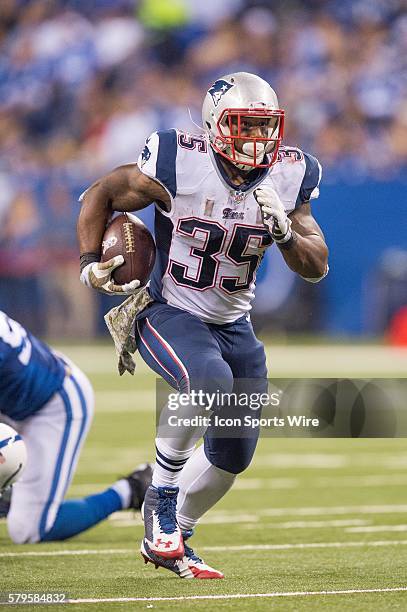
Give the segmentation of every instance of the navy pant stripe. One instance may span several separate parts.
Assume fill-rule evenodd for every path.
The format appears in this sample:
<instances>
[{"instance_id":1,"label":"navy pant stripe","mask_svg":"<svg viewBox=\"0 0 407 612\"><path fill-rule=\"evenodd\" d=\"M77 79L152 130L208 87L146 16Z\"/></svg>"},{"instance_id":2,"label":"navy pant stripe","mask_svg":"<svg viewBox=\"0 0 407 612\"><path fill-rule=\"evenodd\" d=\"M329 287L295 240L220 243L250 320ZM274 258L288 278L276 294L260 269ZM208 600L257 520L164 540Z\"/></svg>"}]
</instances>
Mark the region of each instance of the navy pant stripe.
<instances>
[{"instance_id":1,"label":"navy pant stripe","mask_svg":"<svg viewBox=\"0 0 407 612\"><path fill-rule=\"evenodd\" d=\"M162 354L165 354L169 363L173 363L178 370L179 374L176 377L179 382L184 379L187 384L188 393L190 388L189 381L189 377L188 370L176 354L174 350L171 346L158 332L149 321L147 316L145 320L148 330L152 333L151 338L154 338L156 342L156 347L160 346Z\"/></svg>"},{"instance_id":2,"label":"navy pant stripe","mask_svg":"<svg viewBox=\"0 0 407 612\"><path fill-rule=\"evenodd\" d=\"M163 364L160 359L157 355L153 350L146 338L141 331L140 326L138 321L137 324L138 334L141 341L147 352L154 361L156 366L156 368L152 368L157 371L157 364L160 371L158 372L162 377L173 385L175 382L175 386L178 387L178 381L174 376ZM140 353L146 355L142 348L142 346L139 346ZM147 363L151 360L146 359Z\"/></svg>"},{"instance_id":3,"label":"navy pant stripe","mask_svg":"<svg viewBox=\"0 0 407 612\"><path fill-rule=\"evenodd\" d=\"M172 385L179 389L185 386L184 392L189 392L189 376L186 368L176 355L172 348L158 333L146 318L141 321L137 322L137 327L140 338L143 344L155 362L159 367L159 373Z\"/></svg>"}]
</instances>

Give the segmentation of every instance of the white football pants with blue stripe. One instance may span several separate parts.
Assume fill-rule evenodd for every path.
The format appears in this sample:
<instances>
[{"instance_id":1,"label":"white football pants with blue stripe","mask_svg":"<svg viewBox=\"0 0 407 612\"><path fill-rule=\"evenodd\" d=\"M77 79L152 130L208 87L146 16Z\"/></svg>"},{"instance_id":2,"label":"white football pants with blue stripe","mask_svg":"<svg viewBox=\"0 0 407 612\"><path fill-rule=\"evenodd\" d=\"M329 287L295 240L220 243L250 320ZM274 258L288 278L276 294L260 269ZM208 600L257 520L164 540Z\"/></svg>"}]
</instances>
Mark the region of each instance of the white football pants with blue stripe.
<instances>
[{"instance_id":1,"label":"white football pants with blue stripe","mask_svg":"<svg viewBox=\"0 0 407 612\"><path fill-rule=\"evenodd\" d=\"M58 512L74 474L80 452L92 420L94 409L94 394L91 384L83 372L69 361L71 372L67 372L62 388L37 412L24 420L13 425L23 437L27 447L28 459L25 470L21 478L13 487L10 510L7 519L8 528L11 539L16 543L33 543L43 540L54 524Z\"/></svg>"}]
</instances>

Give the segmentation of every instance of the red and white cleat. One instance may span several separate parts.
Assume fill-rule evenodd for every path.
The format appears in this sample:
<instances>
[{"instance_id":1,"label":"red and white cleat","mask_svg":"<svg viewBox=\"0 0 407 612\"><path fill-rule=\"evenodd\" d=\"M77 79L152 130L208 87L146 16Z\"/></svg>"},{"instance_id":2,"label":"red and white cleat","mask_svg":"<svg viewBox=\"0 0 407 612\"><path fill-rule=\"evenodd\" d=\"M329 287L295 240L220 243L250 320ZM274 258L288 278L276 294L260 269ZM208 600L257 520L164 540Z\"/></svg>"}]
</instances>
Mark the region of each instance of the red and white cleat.
<instances>
[{"instance_id":1,"label":"red and white cleat","mask_svg":"<svg viewBox=\"0 0 407 612\"><path fill-rule=\"evenodd\" d=\"M184 555L182 559L173 559L165 558L153 552L144 538L141 545L141 553L146 563L150 562L155 565L156 569L160 567L171 571L181 578L192 579L220 579L224 577L222 573L206 564L202 559L195 554L192 548L184 544ZM182 532L184 540L190 538L193 532L191 530Z\"/></svg>"},{"instance_id":2,"label":"red and white cleat","mask_svg":"<svg viewBox=\"0 0 407 612\"><path fill-rule=\"evenodd\" d=\"M188 566L195 578L202 579L221 579L225 577L221 572L211 567L204 562L204 560L194 553L193 549L184 542L193 535L193 530L182 531L184 543L185 559L187 560Z\"/></svg>"}]
</instances>

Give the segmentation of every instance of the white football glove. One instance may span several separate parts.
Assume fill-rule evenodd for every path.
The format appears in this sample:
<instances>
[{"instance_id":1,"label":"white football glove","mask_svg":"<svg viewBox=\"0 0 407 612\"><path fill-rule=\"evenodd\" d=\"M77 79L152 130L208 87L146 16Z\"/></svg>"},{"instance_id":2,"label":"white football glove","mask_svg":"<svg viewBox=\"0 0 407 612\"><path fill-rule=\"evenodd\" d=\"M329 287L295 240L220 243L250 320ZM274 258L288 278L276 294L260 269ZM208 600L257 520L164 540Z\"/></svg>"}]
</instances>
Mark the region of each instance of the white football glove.
<instances>
[{"instance_id":1,"label":"white football glove","mask_svg":"<svg viewBox=\"0 0 407 612\"><path fill-rule=\"evenodd\" d=\"M275 190L271 187L260 187L254 191L254 196L261 209L263 222L272 236L275 242L280 243L285 243L292 237L291 221L286 214L283 203Z\"/></svg>"},{"instance_id":2,"label":"white football glove","mask_svg":"<svg viewBox=\"0 0 407 612\"><path fill-rule=\"evenodd\" d=\"M89 263L82 271L80 277L81 282L88 287L96 289L103 293L111 295L130 295L138 292L141 284L139 280L132 280L131 282L121 285L116 285L111 278L112 272L118 267L124 263L124 259L122 255L118 255L105 262L97 262Z\"/></svg>"}]
</instances>

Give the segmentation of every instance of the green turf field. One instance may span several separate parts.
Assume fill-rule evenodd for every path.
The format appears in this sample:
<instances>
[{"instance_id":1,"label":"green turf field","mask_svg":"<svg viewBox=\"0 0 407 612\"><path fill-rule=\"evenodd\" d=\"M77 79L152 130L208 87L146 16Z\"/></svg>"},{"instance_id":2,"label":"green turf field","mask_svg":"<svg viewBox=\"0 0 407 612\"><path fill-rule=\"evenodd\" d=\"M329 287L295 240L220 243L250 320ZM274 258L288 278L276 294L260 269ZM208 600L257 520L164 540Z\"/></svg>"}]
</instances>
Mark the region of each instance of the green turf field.
<instances>
[{"instance_id":1,"label":"green turf field","mask_svg":"<svg viewBox=\"0 0 407 612\"><path fill-rule=\"evenodd\" d=\"M156 610L195 609L208 611L217 610L407 610L407 451L405 439L356 440L312 439L269 439L261 440L253 463L222 502L204 518L194 538L194 547L212 565L226 573L223 581L183 581L162 569L156 571L152 565L145 566L138 551L142 530L140 517L128 512L117 513L108 521L69 542L18 547L8 542L5 523L0 521L0 592L66 592L72 600L93 600L89 602L73 602L73 610L149 609ZM97 401L96 416L69 495L80 496L97 491L144 460L153 458L155 379L140 362L135 377L115 375L114 351L108 346L88 347L60 347L88 373L96 389ZM407 369L407 351L371 346L282 346L267 350L270 369L276 376L404 376ZM120 602L121 598L133 598L132 602Z\"/></svg>"}]
</instances>

